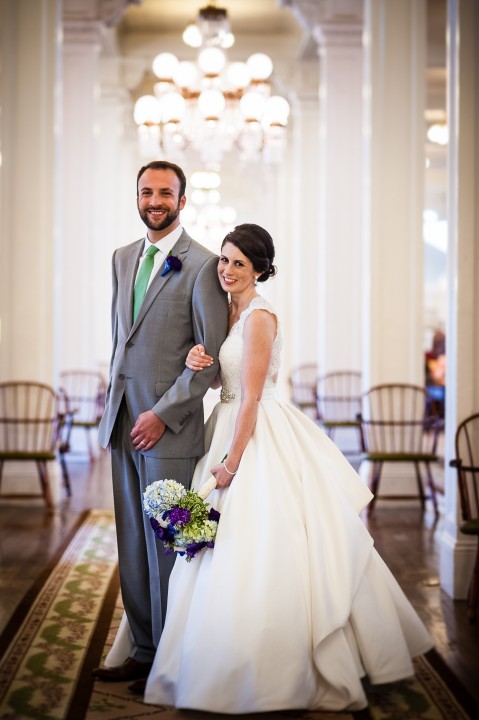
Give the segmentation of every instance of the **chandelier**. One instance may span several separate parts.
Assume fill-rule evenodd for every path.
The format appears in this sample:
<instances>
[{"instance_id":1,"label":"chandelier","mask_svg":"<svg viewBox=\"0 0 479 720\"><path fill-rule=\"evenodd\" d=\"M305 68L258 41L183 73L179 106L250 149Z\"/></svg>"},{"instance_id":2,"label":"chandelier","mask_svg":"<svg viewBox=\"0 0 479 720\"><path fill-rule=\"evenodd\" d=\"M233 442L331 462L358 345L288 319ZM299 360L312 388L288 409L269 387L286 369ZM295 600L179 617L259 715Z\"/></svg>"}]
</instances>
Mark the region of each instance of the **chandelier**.
<instances>
[{"instance_id":1,"label":"chandelier","mask_svg":"<svg viewBox=\"0 0 479 720\"><path fill-rule=\"evenodd\" d=\"M183 33L185 43L200 50L196 62L182 61L170 52L162 52L153 60L152 69L156 78L153 94L141 96L135 103L134 119L138 127L140 150L146 157L159 152L168 157L180 157L188 148L198 151L205 169L220 169L225 153L237 152L243 161L281 162L286 142L286 130L290 108L285 97L272 94L271 79L274 64L265 53L254 53L244 62L228 62L225 50L234 43L226 10L210 3L199 11L196 23L188 26Z\"/></svg>"}]
</instances>

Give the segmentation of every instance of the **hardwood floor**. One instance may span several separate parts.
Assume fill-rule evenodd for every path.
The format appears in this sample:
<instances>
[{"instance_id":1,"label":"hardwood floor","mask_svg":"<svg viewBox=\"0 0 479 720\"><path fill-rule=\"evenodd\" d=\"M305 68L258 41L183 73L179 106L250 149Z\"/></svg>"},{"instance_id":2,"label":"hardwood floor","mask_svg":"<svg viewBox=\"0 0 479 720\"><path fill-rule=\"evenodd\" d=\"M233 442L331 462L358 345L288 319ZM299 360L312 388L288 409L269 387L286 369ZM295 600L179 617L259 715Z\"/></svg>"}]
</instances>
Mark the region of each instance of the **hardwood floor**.
<instances>
[{"instance_id":1,"label":"hardwood floor","mask_svg":"<svg viewBox=\"0 0 479 720\"><path fill-rule=\"evenodd\" d=\"M427 515L423 517L414 502L405 508L382 500L377 506L372 517L363 517L374 539L377 549L395 576L434 638L437 650L479 705L479 619L474 626L468 623L465 602L453 600L439 588L439 541L441 530L441 520L436 525ZM52 515L46 511L41 500L12 500L0 499L0 632L3 630L22 597L49 562L86 508L113 508L109 460L107 453L102 452L94 465L79 461L69 463L73 494L72 498L65 499Z\"/></svg>"}]
</instances>

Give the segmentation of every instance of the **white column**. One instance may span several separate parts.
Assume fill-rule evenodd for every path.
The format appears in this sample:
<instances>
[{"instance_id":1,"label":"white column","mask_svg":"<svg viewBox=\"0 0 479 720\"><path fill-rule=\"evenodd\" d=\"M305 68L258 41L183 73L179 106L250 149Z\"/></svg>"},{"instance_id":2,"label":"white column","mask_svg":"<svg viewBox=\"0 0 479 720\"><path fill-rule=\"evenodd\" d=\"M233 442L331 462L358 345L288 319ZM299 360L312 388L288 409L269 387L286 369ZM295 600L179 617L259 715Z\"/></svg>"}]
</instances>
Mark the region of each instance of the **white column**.
<instances>
[{"instance_id":1,"label":"white column","mask_svg":"<svg viewBox=\"0 0 479 720\"><path fill-rule=\"evenodd\" d=\"M320 60L319 101L320 124L319 145L320 170L319 177L319 243L318 276L319 290L318 357L320 374L336 370L361 370L361 308L362 304L361 247L362 205L361 198L362 154L362 2L349 2L347 10L348 21L341 22L331 15L316 27L315 36L318 43Z\"/></svg>"},{"instance_id":2,"label":"white column","mask_svg":"<svg viewBox=\"0 0 479 720\"><path fill-rule=\"evenodd\" d=\"M136 202L136 175L142 163L138 156L138 146L136 130L133 120L133 105L129 91L120 85L118 78L122 76L121 60L116 56L100 60L102 68L102 83L98 109L98 133L93 175L90 191L92 211L92 246L95 260L92 264L90 275L91 309L91 367L100 370L107 378L111 353L111 259L114 250L139 238L144 231L144 226L140 226Z\"/></svg>"},{"instance_id":3,"label":"white column","mask_svg":"<svg viewBox=\"0 0 479 720\"><path fill-rule=\"evenodd\" d=\"M289 139L285 159L281 164L258 168L254 179L256 192L246 215L242 218L240 222L254 222L267 229L272 236L276 251L275 264L279 270L277 276L258 286L259 293L272 303L280 319L284 345L281 370L278 382L278 392L283 399L289 399L289 388L287 382L292 344L292 333L294 322L291 304L291 286L293 274L301 270L294 264L296 235L291 216L291 175L292 151Z\"/></svg>"},{"instance_id":4,"label":"white column","mask_svg":"<svg viewBox=\"0 0 479 720\"><path fill-rule=\"evenodd\" d=\"M92 292L92 278L93 268L98 256L98 250L95 246L95 237L93 219L93 189L95 185L95 158L97 150L99 86L99 53L102 27L99 21L64 22L64 100L63 105L64 127L64 150L62 160L63 185L64 191L61 265L62 295L61 310L62 345L59 349L60 370L80 368L91 369L95 367L96 353L93 344L95 321L94 296ZM116 199L104 189L105 210L110 210Z\"/></svg>"},{"instance_id":5,"label":"white column","mask_svg":"<svg viewBox=\"0 0 479 720\"><path fill-rule=\"evenodd\" d=\"M364 194L363 311L363 371L365 387L384 382L408 382L424 385L422 335L423 313L423 260L422 221L424 174L424 129L426 42L426 8L424 0L402 0L396 3L385 0L365 0L364 70L365 152L363 187Z\"/></svg>"},{"instance_id":6,"label":"white column","mask_svg":"<svg viewBox=\"0 0 479 720\"><path fill-rule=\"evenodd\" d=\"M308 0L280 0L280 4L291 8L301 26L313 36L319 47L319 124L317 131L310 127L312 141L313 147L308 159L311 172L311 156L317 164L313 178L318 178L318 185L312 205L309 209L309 222L319 228L317 238L309 239L309 246L317 242L313 252L315 256L315 289L311 298L317 303L315 312L308 317L309 327L318 329L309 335L316 345L314 354L320 374L334 370L359 370L361 366L361 306L362 302L361 253L362 201L360 190L362 178L362 54L363 0L352 0L312 2ZM319 153L314 153L317 140Z\"/></svg>"},{"instance_id":7,"label":"white column","mask_svg":"<svg viewBox=\"0 0 479 720\"><path fill-rule=\"evenodd\" d=\"M58 273L56 246L59 236L59 213L61 201L57 194L58 165L60 134L59 78L61 67L60 36L60 0L0 0L0 26L1 40L0 107L1 111L0 138L1 159L0 168L0 334L0 375L2 379L19 379L38 380L52 384L55 376L55 296Z\"/></svg>"},{"instance_id":8,"label":"white column","mask_svg":"<svg viewBox=\"0 0 479 720\"><path fill-rule=\"evenodd\" d=\"M476 540L462 535L458 527L460 512L456 471L449 467L449 460L455 456L454 440L457 424L479 409L479 303L476 280L479 276L479 141L477 131L479 124L479 89L477 83L479 67L479 8L475 0L448 0L448 116L449 134L448 163L448 317L446 341L447 372L446 383L446 492L445 525L441 540L440 575L442 588L453 598L465 598L476 552Z\"/></svg>"},{"instance_id":9,"label":"white column","mask_svg":"<svg viewBox=\"0 0 479 720\"><path fill-rule=\"evenodd\" d=\"M58 341L58 329L55 316L59 276L58 259L61 201L59 167L61 136L61 33L61 0L0 0L0 152L0 376L1 380L33 380L55 385L55 346ZM10 462L5 465L1 494L39 494L40 486L35 464ZM56 462L48 462L54 504L63 496L59 468Z\"/></svg>"},{"instance_id":10,"label":"white column","mask_svg":"<svg viewBox=\"0 0 479 720\"><path fill-rule=\"evenodd\" d=\"M285 269L290 280L291 312L289 360L291 368L300 364L317 362L318 292L318 232L318 159L319 155L318 108L317 84L313 90L296 92L289 98L292 104L292 168L290 209L293 216L291 226L292 233L289 263ZM303 63L302 70L307 78L317 78L317 60L314 65Z\"/></svg>"}]
</instances>

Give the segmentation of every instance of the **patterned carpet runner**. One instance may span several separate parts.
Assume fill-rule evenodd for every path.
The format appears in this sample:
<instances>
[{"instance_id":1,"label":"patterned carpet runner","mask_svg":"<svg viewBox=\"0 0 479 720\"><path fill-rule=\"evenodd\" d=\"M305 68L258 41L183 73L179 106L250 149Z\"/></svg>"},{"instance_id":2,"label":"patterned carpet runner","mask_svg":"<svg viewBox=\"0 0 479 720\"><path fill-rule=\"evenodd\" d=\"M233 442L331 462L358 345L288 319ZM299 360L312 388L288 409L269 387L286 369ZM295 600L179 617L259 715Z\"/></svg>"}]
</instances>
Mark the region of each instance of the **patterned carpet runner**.
<instances>
[{"instance_id":1,"label":"patterned carpet runner","mask_svg":"<svg viewBox=\"0 0 479 720\"><path fill-rule=\"evenodd\" d=\"M89 511L70 542L34 599L25 598L21 612L24 616L20 622L17 614L12 620L17 625L17 631L9 645L3 652L0 662L0 718L15 720L34 718L41 720L72 720L76 717L84 717L84 713L77 715L77 688L87 658L95 655L99 662L106 634L98 626L101 612L109 598L118 594L116 537L113 512Z\"/></svg>"}]
</instances>

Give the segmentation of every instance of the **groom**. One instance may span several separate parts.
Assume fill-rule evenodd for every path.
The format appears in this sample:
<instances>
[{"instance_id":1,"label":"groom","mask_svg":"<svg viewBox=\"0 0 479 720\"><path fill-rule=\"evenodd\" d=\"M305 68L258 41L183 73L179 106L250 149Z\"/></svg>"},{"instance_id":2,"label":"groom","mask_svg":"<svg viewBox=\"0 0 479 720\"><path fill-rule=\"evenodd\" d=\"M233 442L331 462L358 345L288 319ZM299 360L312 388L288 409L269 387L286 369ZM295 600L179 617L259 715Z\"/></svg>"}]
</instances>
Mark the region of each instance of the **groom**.
<instances>
[{"instance_id":1,"label":"groom","mask_svg":"<svg viewBox=\"0 0 479 720\"><path fill-rule=\"evenodd\" d=\"M142 495L148 484L161 479L174 479L189 487L197 458L204 453L203 397L218 371L218 362L198 374L185 368L186 355L193 345L200 343L211 349L216 358L227 331L227 298L220 286L217 274L217 257L190 238L180 225L179 215L185 204L186 177L179 166L165 161L154 161L140 169L137 179L137 208L147 230L147 237L115 251L113 257L113 291L112 314L113 346L106 409L99 428L99 439L102 446L110 448L122 598L133 638L133 648L122 664L94 669L93 677L109 681L137 680L147 676L160 638L165 618L169 577L175 558L164 554L162 543L157 540L142 506Z\"/></svg>"}]
</instances>

